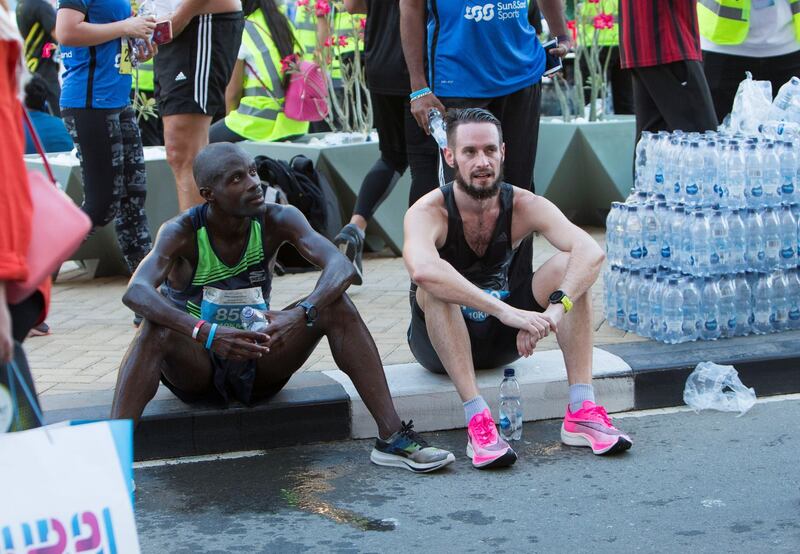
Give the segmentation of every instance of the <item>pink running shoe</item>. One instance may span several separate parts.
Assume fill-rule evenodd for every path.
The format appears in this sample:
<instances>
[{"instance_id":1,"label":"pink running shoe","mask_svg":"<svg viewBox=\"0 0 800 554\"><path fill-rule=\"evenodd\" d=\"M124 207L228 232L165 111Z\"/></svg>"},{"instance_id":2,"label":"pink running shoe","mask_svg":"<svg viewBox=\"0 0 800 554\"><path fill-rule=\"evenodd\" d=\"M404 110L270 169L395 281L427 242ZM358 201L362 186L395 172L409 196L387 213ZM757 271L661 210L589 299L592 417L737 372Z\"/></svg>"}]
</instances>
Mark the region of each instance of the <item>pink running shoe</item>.
<instances>
[{"instance_id":1,"label":"pink running shoe","mask_svg":"<svg viewBox=\"0 0 800 554\"><path fill-rule=\"evenodd\" d=\"M561 429L561 439L564 444L572 446L589 446L595 455L611 454L629 449L632 445L631 438L614 427L605 409L588 400L583 402L582 408L575 412L571 412L568 405Z\"/></svg>"},{"instance_id":2,"label":"pink running shoe","mask_svg":"<svg viewBox=\"0 0 800 554\"><path fill-rule=\"evenodd\" d=\"M468 442L466 452L467 456L471 458L474 467L480 469L503 467L513 465L517 458L516 454L506 442L499 436L489 409L485 409L484 411L472 417L468 426Z\"/></svg>"}]
</instances>

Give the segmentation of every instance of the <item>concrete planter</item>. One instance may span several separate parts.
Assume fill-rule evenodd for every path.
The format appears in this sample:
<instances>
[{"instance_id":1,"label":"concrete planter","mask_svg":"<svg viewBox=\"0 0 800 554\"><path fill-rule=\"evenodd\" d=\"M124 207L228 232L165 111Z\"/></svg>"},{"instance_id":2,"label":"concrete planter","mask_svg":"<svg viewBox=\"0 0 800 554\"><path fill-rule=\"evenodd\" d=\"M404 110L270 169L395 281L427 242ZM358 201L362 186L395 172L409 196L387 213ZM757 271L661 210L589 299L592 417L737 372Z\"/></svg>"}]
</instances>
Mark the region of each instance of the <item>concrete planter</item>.
<instances>
[{"instance_id":1,"label":"concrete planter","mask_svg":"<svg viewBox=\"0 0 800 554\"><path fill-rule=\"evenodd\" d=\"M633 162L635 146L635 120L633 116L614 116L610 120L599 122L562 123L560 119L543 119L540 124L539 136L534 179L537 193L554 202L574 223L584 225L603 225L611 202L625 199L633 186Z\"/></svg>"}]
</instances>

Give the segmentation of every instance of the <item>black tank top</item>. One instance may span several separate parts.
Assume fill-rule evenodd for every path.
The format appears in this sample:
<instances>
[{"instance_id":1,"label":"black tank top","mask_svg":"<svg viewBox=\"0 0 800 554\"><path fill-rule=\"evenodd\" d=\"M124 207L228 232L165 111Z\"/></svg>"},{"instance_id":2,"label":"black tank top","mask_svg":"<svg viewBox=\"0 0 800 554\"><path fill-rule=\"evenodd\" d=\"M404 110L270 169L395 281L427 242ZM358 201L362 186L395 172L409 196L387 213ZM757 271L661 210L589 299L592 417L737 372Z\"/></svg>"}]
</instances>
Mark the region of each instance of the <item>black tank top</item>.
<instances>
[{"instance_id":1,"label":"black tank top","mask_svg":"<svg viewBox=\"0 0 800 554\"><path fill-rule=\"evenodd\" d=\"M497 295L502 299L508 296L511 287L510 270L516 251L513 247L512 239L513 187L509 184L504 182L500 184L500 209L496 225L488 246L483 256L478 256L469 245L464 235L463 222L455 200L452 182L440 188L448 214L448 229L445 243L438 251L441 258L449 263L461 274L473 284L485 291Z\"/></svg>"}]
</instances>

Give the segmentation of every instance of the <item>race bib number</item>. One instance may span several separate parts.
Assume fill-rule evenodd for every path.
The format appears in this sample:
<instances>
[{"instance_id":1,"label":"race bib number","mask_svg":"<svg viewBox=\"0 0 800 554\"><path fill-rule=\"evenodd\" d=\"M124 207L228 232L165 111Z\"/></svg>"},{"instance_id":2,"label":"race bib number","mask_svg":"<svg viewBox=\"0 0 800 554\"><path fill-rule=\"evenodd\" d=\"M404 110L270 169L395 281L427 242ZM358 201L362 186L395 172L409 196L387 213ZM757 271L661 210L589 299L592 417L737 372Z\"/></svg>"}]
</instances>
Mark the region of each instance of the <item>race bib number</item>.
<instances>
[{"instance_id":1,"label":"race bib number","mask_svg":"<svg viewBox=\"0 0 800 554\"><path fill-rule=\"evenodd\" d=\"M130 57L130 53L131 53L127 37L122 37L120 41L121 43L120 55L118 69L119 73L124 75L128 75L132 74L132 65Z\"/></svg>"},{"instance_id":2,"label":"race bib number","mask_svg":"<svg viewBox=\"0 0 800 554\"><path fill-rule=\"evenodd\" d=\"M204 287L201 305L201 318L211 323L215 323L219 325L242 329L241 316L242 309L247 306L261 310L269 310L269 304L264 300L262 288L258 287L234 290L222 290L212 287Z\"/></svg>"},{"instance_id":3,"label":"race bib number","mask_svg":"<svg viewBox=\"0 0 800 554\"><path fill-rule=\"evenodd\" d=\"M461 306L461 310L464 317L469 321L482 322L486 320L490 315L486 313L467 306ZM500 290L498 291L485 288L483 292L504 301L510 296L510 292L506 290Z\"/></svg>"}]
</instances>

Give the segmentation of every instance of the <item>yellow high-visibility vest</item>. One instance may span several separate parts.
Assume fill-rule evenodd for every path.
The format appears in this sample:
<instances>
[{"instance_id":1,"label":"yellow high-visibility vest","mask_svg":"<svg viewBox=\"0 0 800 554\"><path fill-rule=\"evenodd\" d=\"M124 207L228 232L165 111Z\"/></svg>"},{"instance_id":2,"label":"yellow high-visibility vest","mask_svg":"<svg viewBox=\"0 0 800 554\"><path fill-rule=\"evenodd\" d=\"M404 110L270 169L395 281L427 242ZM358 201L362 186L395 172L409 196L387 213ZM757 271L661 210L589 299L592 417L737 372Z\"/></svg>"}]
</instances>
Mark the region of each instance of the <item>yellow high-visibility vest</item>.
<instances>
[{"instance_id":1,"label":"yellow high-visibility vest","mask_svg":"<svg viewBox=\"0 0 800 554\"><path fill-rule=\"evenodd\" d=\"M751 4L751 0L698 0L697 6L699 30L701 35L707 39L719 45L737 45L744 42L749 32ZM789 0L792 15L795 38L800 43L800 0Z\"/></svg>"},{"instance_id":2,"label":"yellow high-visibility vest","mask_svg":"<svg viewBox=\"0 0 800 554\"><path fill-rule=\"evenodd\" d=\"M140 62L133 74L132 87L135 91L138 81L138 90L142 92L154 92L154 71L153 58L145 62Z\"/></svg>"},{"instance_id":3,"label":"yellow high-visibility vest","mask_svg":"<svg viewBox=\"0 0 800 554\"><path fill-rule=\"evenodd\" d=\"M232 131L249 140L258 141L274 141L293 136L306 134L310 123L293 120L285 116L283 109L285 95L282 79L280 54L267 30L267 24L260 9L246 18L242 43L253 55L253 60L248 62L256 74L246 66L244 71L243 94L238 108L227 115L224 124Z\"/></svg>"}]
</instances>

